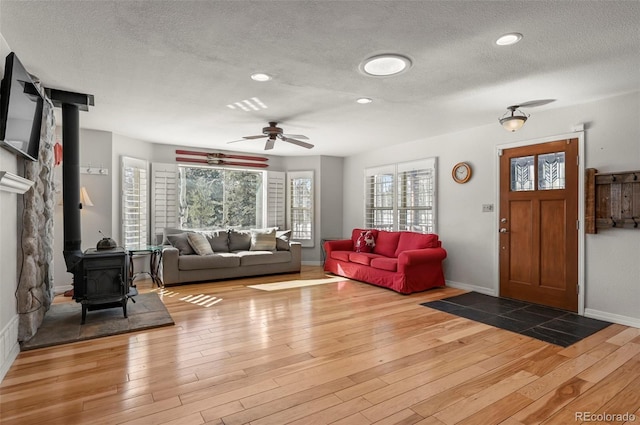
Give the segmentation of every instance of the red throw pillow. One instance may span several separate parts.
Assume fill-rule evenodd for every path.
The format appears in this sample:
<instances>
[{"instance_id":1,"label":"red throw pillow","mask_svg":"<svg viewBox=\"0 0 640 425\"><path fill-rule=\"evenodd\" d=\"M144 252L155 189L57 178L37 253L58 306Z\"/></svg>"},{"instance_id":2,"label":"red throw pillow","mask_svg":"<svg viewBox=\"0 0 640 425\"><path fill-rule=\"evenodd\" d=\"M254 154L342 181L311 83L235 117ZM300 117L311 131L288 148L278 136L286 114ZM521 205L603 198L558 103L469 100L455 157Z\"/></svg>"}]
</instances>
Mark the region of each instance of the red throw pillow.
<instances>
[{"instance_id":1,"label":"red throw pillow","mask_svg":"<svg viewBox=\"0 0 640 425\"><path fill-rule=\"evenodd\" d=\"M369 230L365 231L361 231L360 235L356 241L355 248L355 252L364 253L369 253L373 252L373 249L375 245L375 236L373 232Z\"/></svg>"}]
</instances>

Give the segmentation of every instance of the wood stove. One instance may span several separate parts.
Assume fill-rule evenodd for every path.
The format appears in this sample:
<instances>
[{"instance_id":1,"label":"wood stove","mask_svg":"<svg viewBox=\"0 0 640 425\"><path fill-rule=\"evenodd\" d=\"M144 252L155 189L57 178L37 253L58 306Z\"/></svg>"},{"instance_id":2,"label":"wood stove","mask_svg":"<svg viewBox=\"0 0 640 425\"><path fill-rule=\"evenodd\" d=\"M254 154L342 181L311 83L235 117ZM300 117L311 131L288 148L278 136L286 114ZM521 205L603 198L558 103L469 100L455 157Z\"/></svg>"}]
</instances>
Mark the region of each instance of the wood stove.
<instances>
[{"instance_id":1,"label":"wood stove","mask_svg":"<svg viewBox=\"0 0 640 425\"><path fill-rule=\"evenodd\" d=\"M74 293L73 298L82 305L82 325L86 320L86 312L105 308L122 307L125 319L127 315L127 303L130 298L137 294L137 290L129 285L128 272L128 257L126 251L122 248L104 250L90 249L85 251L80 263L76 268L74 274Z\"/></svg>"}]
</instances>

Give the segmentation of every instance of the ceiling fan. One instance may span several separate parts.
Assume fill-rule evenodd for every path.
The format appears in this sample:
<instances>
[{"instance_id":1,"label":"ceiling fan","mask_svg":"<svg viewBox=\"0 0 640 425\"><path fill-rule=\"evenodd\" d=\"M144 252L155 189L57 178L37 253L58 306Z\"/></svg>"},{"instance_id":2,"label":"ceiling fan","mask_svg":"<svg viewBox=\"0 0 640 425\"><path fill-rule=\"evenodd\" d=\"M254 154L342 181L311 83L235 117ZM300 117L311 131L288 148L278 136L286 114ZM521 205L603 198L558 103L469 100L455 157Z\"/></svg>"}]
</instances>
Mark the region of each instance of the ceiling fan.
<instances>
[{"instance_id":1,"label":"ceiling fan","mask_svg":"<svg viewBox=\"0 0 640 425\"><path fill-rule=\"evenodd\" d=\"M277 122L269 122L269 126L262 129L262 135L245 136L241 139L229 142L227 143L233 143L248 140L263 138L267 138L265 146L265 150L269 150L274 148L275 142L278 139L299 146L309 149L313 148L315 145L297 139L303 139L308 140L308 137L303 135L287 134L284 133L282 128L277 127Z\"/></svg>"},{"instance_id":2,"label":"ceiling fan","mask_svg":"<svg viewBox=\"0 0 640 425\"><path fill-rule=\"evenodd\" d=\"M539 100L534 100L521 103L516 105L512 105L507 107L508 112L503 115L499 120L500 124L508 131L515 132L523 126L529 116L519 109L523 107L533 107L542 106L555 101L555 99L543 99ZM515 115L518 111L521 115Z\"/></svg>"}]
</instances>

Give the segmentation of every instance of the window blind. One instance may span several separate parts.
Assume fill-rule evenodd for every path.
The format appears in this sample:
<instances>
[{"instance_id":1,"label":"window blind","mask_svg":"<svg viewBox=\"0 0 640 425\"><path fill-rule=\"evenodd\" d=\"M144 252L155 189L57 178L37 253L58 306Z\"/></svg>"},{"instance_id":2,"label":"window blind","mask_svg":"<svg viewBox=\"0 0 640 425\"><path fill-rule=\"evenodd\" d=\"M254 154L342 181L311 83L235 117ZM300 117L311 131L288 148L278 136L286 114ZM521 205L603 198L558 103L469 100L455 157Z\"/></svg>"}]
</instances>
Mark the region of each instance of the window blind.
<instances>
[{"instance_id":1,"label":"window blind","mask_svg":"<svg viewBox=\"0 0 640 425\"><path fill-rule=\"evenodd\" d=\"M288 222L292 232L292 239L301 242L303 246L308 247L314 246L314 220L313 216L314 192L313 188L314 184L313 175L313 171L287 172L288 198L289 204L288 211Z\"/></svg>"},{"instance_id":2,"label":"window blind","mask_svg":"<svg viewBox=\"0 0 640 425\"><path fill-rule=\"evenodd\" d=\"M286 224L285 202L286 194L286 181L284 172L268 171L266 176L267 182L265 186L267 207L265 222L267 227L276 227L284 231Z\"/></svg>"},{"instance_id":3,"label":"window blind","mask_svg":"<svg viewBox=\"0 0 640 425\"><path fill-rule=\"evenodd\" d=\"M147 161L123 156L121 161L122 167L122 231L123 245L126 247L138 246L148 244L148 165Z\"/></svg>"},{"instance_id":4,"label":"window blind","mask_svg":"<svg viewBox=\"0 0 640 425\"><path fill-rule=\"evenodd\" d=\"M435 233L435 210L436 167L435 158L421 160L365 169L365 227L387 230L413 231L423 233Z\"/></svg>"},{"instance_id":5,"label":"window blind","mask_svg":"<svg viewBox=\"0 0 640 425\"><path fill-rule=\"evenodd\" d=\"M178 202L177 198L178 188L178 168L176 164L153 163L151 167L152 172L151 191L151 224L152 234L155 235L157 243L158 235L162 235L164 227L178 227Z\"/></svg>"}]
</instances>

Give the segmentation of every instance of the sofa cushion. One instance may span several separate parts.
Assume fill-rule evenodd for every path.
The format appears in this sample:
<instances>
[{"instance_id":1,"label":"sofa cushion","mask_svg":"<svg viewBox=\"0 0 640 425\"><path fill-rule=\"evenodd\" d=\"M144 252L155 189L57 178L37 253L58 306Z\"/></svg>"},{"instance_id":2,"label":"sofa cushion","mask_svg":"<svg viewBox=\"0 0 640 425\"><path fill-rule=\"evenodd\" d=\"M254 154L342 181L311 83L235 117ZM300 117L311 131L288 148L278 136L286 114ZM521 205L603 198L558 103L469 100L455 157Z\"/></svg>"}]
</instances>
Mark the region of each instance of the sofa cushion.
<instances>
[{"instance_id":1,"label":"sofa cushion","mask_svg":"<svg viewBox=\"0 0 640 425\"><path fill-rule=\"evenodd\" d=\"M349 254L349 261L355 263L369 266L371 262L374 258L380 257L380 255L369 253L355 253L353 252Z\"/></svg>"},{"instance_id":2,"label":"sofa cushion","mask_svg":"<svg viewBox=\"0 0 640 425\"><path fill-rule=\"evenodd\" d=\"M181 270L196 270L231 267L240 267L240 259L238 255L229 253L222 253L220 254L205 255L203 256L198 255L180 256L178 262L178 268Z\"/></svg>"},{"instance_id":3,"label":"sofa cushion","mask_svg":"<svg viewBox=\"0 0 640 425\"><path fill-rule=\"evenodd\" d=\"M332 259L348 262L349 260L349 255L354 252L350 251L332 251L330 255Z\"/></svg>"},{"instance_id":4,"label":"sofa cushion","mask_svg":"<svg viewBox=\"0 0 640 425\"><path fill-rule=\"evenodd\" d=\"M251 229L251 240L250 251L271 251L276 249L276 228L269 228L267 229Z\"/></svg>"},{"instance_id":5,"label":"sofa cushion","mask_svg":"<svg viewBox=\"0 0 640 425\"><path fill-rule=\"evenodd\" d=\"M203 234L195 232L188 232L187 236L189 243L197 255L210 255L214 253L207 239Z\"/></svg>"},{"instance_id":6,"label":"sofa cushion","mask_svg":"<svg viewBox=\"0 0 640 425\"><path fill-rule=\"evenodd\" d=\"M400 232L379 231L376 238L376 245L373 252L387 257L395 257L396 250L398 246L398 242L400 237Z\"/></svg>"},{"instance_id":7,"label":"sofa cushion","mask_svg":"<svg viewBox=\"0 0 640 425\"><path fill-rule=\"evenodd\" d=\"M178 249L180 255L191 255L195 253L192 247L189 242L188 237L186 232L182 232L182 233L167 235L168 242L174 247Z\"/></svg>"},{"instance_id":8,"label":"sofa cushion","mask_svg":"<svg viewBox=\"0 0 640 425\"><path fill-rule=\"evenodd\" d=\"M400 253L404 251L411 250L429 248L436 248L439 246L438 239L438 235L434 234L424 234L413 232L400 232L400 236L397 248L395 253L395 257L399 256Z\"/></svg>"},{"instance_id":9,"label":"sofa cushion","mask_svg":"<svg viewBox=\"0 0 640 425\"><path fill-rule=\"evenodd\" d=\"M228 239L228 230L218 230L206 231L202 232L207 239L210 245L212 250L216 253L223 252L229 252Z\"/></svg>"},{"instance_id":10,"label":"sofa cushion","mask_svg":"<svg viewBox=\"0 0 640 425\"><path fill-rule=\"evenodd\" d=\"M242 266L271 264L289 262L291 259L291 253L288 251L240 251L235 254L240 258L240 265Z\"/></svg>"},{"instance_id":11,"label":"sofa cushion","mask_svg":"<svg viewBox=\"0 0 640 425\"><path fill-rule=\"evenodd\" d=\"M370 267L374 268L396 272L397 270L398 262L397 258L380 257L371 259Z\"/></svg>"},{"instance_id":12,"label":"sofa cushion","mask_svg":"<svg viewBox=\"0 0 640 425\"><path fill-rule=\"evenodd\" d=\"M276 249L278 250L282 250L289 251L290 249L290 244L291 230L286 230L284 231L276 231Z\"/></svg>"},{"instance_id":13,"label":"sofa cushion","mask_svg":"<svg viewBox=\"0 0 640 425\"><path fill-rule=\"evenodd\" d=\"M229 240L229 251L246 251L250 250L251 244L251 232L248 230L241 230L231 229L228 234Z\"/></svg>"},{"instance_id":14,"label":"sofa cushion","mask_svg":"<svg viewBox=\"0 0 640 425\"><path fill-rule=\"evenodd\" d=\"M375 246L375 237L374 233L370 230L362 230L357 240L354 248L355 252L372 253Z\"/></svg>"}]
</instances>

